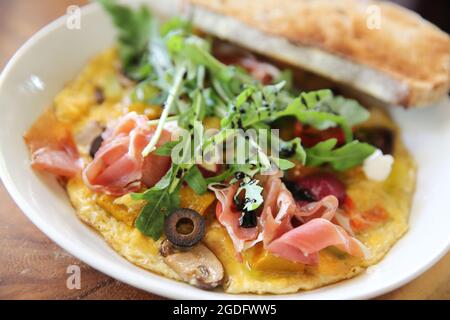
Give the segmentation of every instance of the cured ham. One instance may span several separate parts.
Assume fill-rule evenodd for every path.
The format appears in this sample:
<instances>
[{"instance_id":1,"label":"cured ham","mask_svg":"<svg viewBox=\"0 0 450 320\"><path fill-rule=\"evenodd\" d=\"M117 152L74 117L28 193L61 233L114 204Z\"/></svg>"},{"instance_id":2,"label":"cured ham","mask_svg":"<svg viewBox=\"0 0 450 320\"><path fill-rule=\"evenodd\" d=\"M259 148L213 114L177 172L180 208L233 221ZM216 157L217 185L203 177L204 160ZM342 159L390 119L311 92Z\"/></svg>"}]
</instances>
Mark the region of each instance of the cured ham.
<instances>
[{"instance_id":1,"label":"cured ham","mask_svg":"<svg viewBox=\"0 0 450 320\"><path fill-rule=\"evenodd\" d=\"M261 222L263 226L263 241L266 248L273 239L277 238L286 232L292 229L291 218L295 215L297 208L295 201L291 194L281 180L282 172L278 172L272 175L260 176L261 183L264 187L263 195L264 201L261 217Z\"/></svg>"},{"instance_id":2,"label":"cured ham","mask_svg":"<svg viewBox=\"0 0 450 320\"><path fill-rule=\"evenodd\" d=\"M302 206L296 203L292 195L281 181L279 175L268 176L265 182L265 189L268 194L265 199L270 199L265 204L262 214L262 219L264 226L264 245L267 250L274 254L289 260L309 264L314 264L318 262L318 252L329 246L335 246L355 256L362 257L368 257L368 252L364 245L356 239L352 237L341 227L336 225L332 222L338 209L339 203L338 199L332 195L326 196L319 201L310 203ZM302 223L300 226L294 227L291 220L295 217Z\"/></svg>"},{"instance_id":3,"label":"cured ham","mask_svg":"<svg viewBox=\"0 0 450 320\"><path fill-rule=\"evenodd\" d=\"M321 218L316 218L284 234L279 238L275 240L268 246L268 250L278 254L292 261L305 262L296 256L286 253L285 248L291 247L302 252L307 257L312 254L314 255L321 250L330 246L335 246L344 251L354 256L366 258L370 255L364 245L355 238L351 237L343 228L334 224L328 220Z\"/></svg>"},{"instance_id":4,"label":"cured ham","mask_svg":"<svg viewBox=\"0 0 450 320\"><path fill-rule=\"evenodd\" d=\"M31 164L34 169L51 173L58 176L67 177L72 177L76 175L81 171L82 163L70 128L56 118L53 110L49 110L40 117L25 135L24 138L28 146L31 153Z\"/></svg>"},{"instance_id":5,"label":"cured ham","mask_svg":"<svg viewBox=\"0 0 450 320\"><path fill-rule=\"evenodd\" d=\"M265 249L273 254L291 261L307 264L318 264L319 251L330 246L334 246L354 256L367 258L369 254L365 246L340 226L335 224L335 216L339 209L339 199L333 195L328 195L317 201L303 205L296 202L290 191L286 187L281 180L282 172L277 172L276 174L256 177L264 188L263 194L264 202L258 222L258 227L250 229L245 229L239 226L240 213L233 207L233 198L237 188L236 184L222 189L214 189L221 206L217 211L217 217L219 221L228 231L237 253L262 240Z\"/></svg>"},{"instance_id":6,"label":"cured ham","mask_svg":"<svg viewBox=\"0 0 450 320\"><path fill-rule=\"evenodd\" d=\"M121 195L139 190L144 183L147 187L151 187L163 177L170 167L171 163L170 157L158 156L150 153L145 159L142 155L142 151L149 142L155 131L155 127L148 127L147 122L147 118L136 113L132 112L122 117L115 126L109 127L103 134L104 141L95 155L94 159L83 171L83 179L87 186L96 191L103 192L114 195ZM169 141L170 141L170 133L164 130L158 142L157 147Z\"/></svg>"},{"instance_id":7,"label":"cured ham","mask_svg":"<svg viewBox=\"0 0 450 320\"><path fill-rule=\"evenodd\" d=\"M330 221L334 218L338 208L339 204L338 199L334 196L330 195L323 198L320 201L309 203L305 205L301 205L297 201L297 207L298 209L295 215L299 220L303 222L307 222L313 219L318 218L322 218Z\"/></svg>"},{"instance_id":8,"label":"cured ham","mask_svg":"<svg viewBox=\"0 0 450 320\"><path fill-rule=\"evenodd\" d=\"M81 169L80 160L76 154L69 148L59 147L50 146L41 148L32 153L31 162L32 167L37 170L45 171L58 176L65 177L69 178L75 176Z\"/></svg>"},{"instance_id":9,"label":"cured ham","mask_svg":"<svg viewBox=\"0 0 450 320\"><path fill-rule=\"evenodd\" d=\"M228 187L222 188L219 186L209 186L210 189L215 192L216 197L218 200L218 206L216 211L216 215L219 222L221 224L225 227L233 243L233 245L239 257L240 252L242 252L247 241L254 240L258 237L259 231L257 227L253 228L244 228L240 227L239 219L242 214L235 207L233 200L233 198L238 188L238 184L233 184Z\"/></svg>"}]
</instances>

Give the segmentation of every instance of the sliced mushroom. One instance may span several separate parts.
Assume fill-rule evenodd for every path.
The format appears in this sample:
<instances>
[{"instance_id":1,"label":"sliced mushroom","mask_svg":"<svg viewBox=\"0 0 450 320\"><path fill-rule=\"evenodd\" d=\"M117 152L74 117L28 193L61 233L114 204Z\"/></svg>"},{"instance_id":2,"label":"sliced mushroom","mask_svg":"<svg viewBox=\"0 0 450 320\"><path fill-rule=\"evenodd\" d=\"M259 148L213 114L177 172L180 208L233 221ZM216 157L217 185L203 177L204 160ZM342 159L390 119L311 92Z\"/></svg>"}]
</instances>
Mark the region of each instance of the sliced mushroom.
<instances>
[{"instance_id":1,"label":"sliced mushroom","mask_svg":"<svg viewBox=\"0 0 450 320\"><path fill-rule=\"evenodd\" d=\"M197 287L204 289L212 289L221 284L224 276L224 271L221 263L211 250L210 250L204 245L200 243L188 249L181 249L176 247L166 239L161 246L160 253L164 257L164 262L180 276L185 281Z\"/></svg>"}]
</instances>

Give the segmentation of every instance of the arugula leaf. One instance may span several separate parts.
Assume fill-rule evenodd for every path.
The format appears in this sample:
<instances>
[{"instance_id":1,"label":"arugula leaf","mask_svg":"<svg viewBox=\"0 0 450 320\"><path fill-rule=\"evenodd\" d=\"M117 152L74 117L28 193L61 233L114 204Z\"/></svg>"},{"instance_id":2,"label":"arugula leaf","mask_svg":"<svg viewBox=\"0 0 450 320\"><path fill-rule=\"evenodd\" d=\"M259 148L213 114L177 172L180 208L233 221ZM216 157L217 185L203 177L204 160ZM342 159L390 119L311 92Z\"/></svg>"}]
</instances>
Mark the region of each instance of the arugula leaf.
<instances>
[{"instance_id":1,"label":"arugula leaf","mask_svg":"<svg viewBox=\"0 0 450 320\"><path fill-rule=\"evenodd\" d=\"M173 165L172 165L168 172L166 173L156 185L149 189L141 193L133 193L131 194L131 198L135 200L146 200L148 196L146 195L150 194L155 191L161 191L169 187L173 178L177 172L178 168Z\"/></svg>"},{"instance_id":2,"label":"arugula leaf","mask_svg":"<svg viewBox=\"0 0 450 320\"><path fill-rule=\"evenodd\" d=\"M263 188L258 185L259 180L252 179L249 177L245 177L241 183L234 197L235 201L243 190L245 193L245 197L243 210L248 212L256 210L264 201L262 194Z\"/></svg>"},{"instance_id":3,"label":"arugula leaf","mask_svg":"<svg viewBox=\"0 0 450 320\"><path fill-rule=\"evenodd\" d=\"M211 71L215 76L224 81L228 81L232 78L233 74L232 69L219 61L206 49L209 49L204 40L197 37L191 37L186 39L182 50L184 56L189 59L196 64L203 65Z\"/></svg>"},{"instance_id":4,"label":"arugula leaf","mask_svg":"<svg viewBox=\"0 0 450 320\"><path fill-rule=\"evenodd\" d=\"M171 156L172 151L174 147L178 145L181 141L182 140L178 140L176 141L170 141L165 143L159 147L153 152L155 155L162 156Z\"/></svg>"},{"instance_id":5,"label":"arugula leaf","mask_svg":"<svg viewBox=\"0 0 450 320\"><path fill-rule=\"evenodd\" d=\"M307 155L307 159L306 164L309 166L320 166L328 161L332 158L330 155L337 143L337 139L331 139L324 141L317 144L311 148L307 148L305 151Z\"/></svg>"},{"instance_id":6,"label":"arugula leaf","mask_svg":"<svg viewBox=\"0 0 450 320\"><path fill-rule=\"evenodd\" d=\"M142 193L135 193L131 194L132 199L137 200L146 200L147 203L141 211L135 223L136 228L144 234L144 235L152 237L155 241L159 239L162 234L165 216L166 216L175 209L179 207L179 197L180 185L178 185L172 190L171 186L179 168L173 164L170 169L160 181L156 185Z\"/></svg>"},{"instance_id":7,"label":"arugula leaf","mask_svg":"<svg viewBox=\"0 0 450 320\"><path fill-rule=\"evenodd\" d=\"M144 81L140 83L131 91L130 96L131 101L135 103L138 102L143 102L149 104L157 97L160 92L160 90L154 86L148 81Z\"/></svg>"},{"instance_id":8,"label":"arugula leaf","mask_svg":"<svg viewBox=\"0 0 450 320\"><path fill-rule=\"evenodd\" d=\"M216 176L212 177L206 179L207 185L211 184L218 183L225 181L234 176L235 176L235 174L239 172L243 173L247 176L249 177L253 177L258 171L259 173L260 168L257 164L253 163L249 163L245 164L238 164L230 165L228 169L224 171L220 174ZM236 182L234 180L234 179L232 181Z\"/></svg>"},{"instance_id":9,"label":"arugula leaf","mask_svg":"<svg viewBox=\"0 0 450 320\"><path fill-rule=\"evenodd\" d=\"M370 112L361 105L356 100L350 99L345 98L341 96L337 96L324 102L323 105L319 105L319 109L323 109L323 111L332 112L336 113L345 118L347 122L350 126L354 126L367 120L370 116Z\"/></svg>"},{"instance_id":10,"label":"arugula leaf","mask_svg":"<svg viewBox=\"0 0 450 320\"><path fill-rule=\"evenodd\" d=\"M314 109L320 102L325 101L333 97L332 91L328 89L321 89L323 90L319 90L310 92L302 92L299 97L300 100L303 106L304 106L308 109Z\"/></svg>"},{"instance_id":11,"label":"arugula leaf","mask_svg":"<svg viewBox=\"0 0 450 320\"><path fill-rule=\"evenodd\" d=\"M342 129L345 135L347 141L351 141L353 137L351 128L344 117L333 113L315 110L314 106L316 106L320 102L319 98L328 99L331 97L328 95L329 89L317 95L311 93L298 98L288 105L287 108L279 112L274 116L277 118L288 116L294 116L302 123L311 125L317 129L322 130L339 125Z\"/></svg>"},{"instance_id":12,"label":"arugula leaf","mask_svg":"<svg viewBox=\"0 0 450 320\"><path fill-rule=\"evenodd\" d=\"M271 158L280 170L284 171L287 170L291 169L295 167L295 164L292 162L288 160L280 158Z\"/></svg>"},{"instance_id":13,"label":"arugula leaf","mask_svg":"<svg viewBox=\"0 0 450 320\"><path fill-rule=\"evenodd\" d=\"M294 82L293 78L293 74L292 70L288 69L285 70L284 69L274 81L274 83L286 82L285 83L285 89L289 91L293 89L293 82Z\"/></svg>"},{"instance_id":14,"label":"arugula leaf","mask_svg":"<svg viewBox=\"0 0 450 320\"><path fill-rule=\"evenodd\" d=\"M372 146L353 140L351 126L366 120L369 113L355 101L333 96L330 90L303 92L295 96L292 90L292 74L285 71L274 85L265 86L254 79L242 68L224 64L212 55L211 41L193 35L191 23L179 18L172 19L160 27L145 7L135 10L119 5L113 0L98 0L111 16L119 31L118 48L123 68L128 77L141 82L131 96L132 100L155 104L164 104L164 110L157 124L157 131L143 152L143 157L154 151L157 155L172 156L179 146L188 151L183 162L172 161L172 167L155 186L142 193L132 195L133 199L142 199L148 201L136 221L136 227L145 234L157 239L161 236L165 216L178 205L181 185L185 181L198 194L205 192L208 183L228 181L236 172L244 172L247 176L241 190L245 191L248 202L245 209L249 211L255 210L262 202L262 188L251 177L276 163L281 170L288 170L294 165L289 159L294 158L301 163L314 166L328 164L336 170L343 170L359 164L375 150ZM301 123L310 125L320 130L340 126L344 131L348 144L336 149L336 140L325 141L305 151L299 138L288 141L278 140L281 150L289 150L289 155L273 156L267 155L261 146L261 141L249 138L247 144L258 153L258 160L244 159L251 163L229 166L226 171L213 178L205 179L195 164L198 151L204 151L212 145L218 145L237 134L238 129L256 128L270 131L270 122L285 116L295 116ZM186 139L167 143L157 149L156 146L165 122L176 118L179 126L189 130ZM198 132L202 138L204 129L201 123L205 116L214 116L222 119L219 133L196 146L193 136Z\"/></svg>"},{"instance_id":15,"label":"arugula leaf","mask_svg":"<svg viewBox=\"0 0 450 320\"><path fill-rule=\"evenodd\" d=\"M185 129L191 130L194 126L195 122L202 121L206 114L206 104L203 96L202 91L197 89L192 93L193 99L192 105L187 111L182 113L179 118L178 123L179 126Z\"/></svg>"},{"instance_id":16,"label":"arugula leaf","mask_svg":"<svg viewBox=\"0 0 450 320\"><path fill-rule=\"evenodd\" d=\"M254 87L249 87L243 91L236 97L235 102L236 107L238 108L242 107L245 102L249 99L256 90Z\"/></svg>"},{"instance_id":17,"label":"arugula leaf","mask_svg":"<svg viewBox=\"0 0 450 320\"><path fill-rule=\"evenodd\" d=\"M168 188L163 189L153 188L146 191L144 197L147 203L142 210L135 223L136 228L145 235L150 237L156 241L162 236L165 216L169 215L173 210L179 207L179 188L170 194Z\"/></svg>"},{"instance_id":18,"label":"arugula leaf","mask_svg":"<svg viewBox=\"0 0 450 320\"><path fill-rule=\"evenodd\" d=\"M214 57L211 53L211 46L209 42L201 38L194 35L185 35L184 32L172 32L167 35L166 43L169 50L176 60L188 62L195 67L201 66L207 69L210 74L211 83L218 96L225 102L229 102L233 99L235 95L239 93L243 84L252 84L256 82L248 74L239 68L232 66L227 66Z\"/></svg>"},{"instance_id":19,"label":"arugula leaf","mask_svg":"<svg viewBox=\"0 0 450 320\"><path fill-rule=\"evenodd\" d=\"M334 170L343 171L354 167L361 164L366 158L375 152L376 148L366 143L362 143L356 140L349 143L337 149L334 149L337 143L337 139L330 139L320 143L315 146L306 150L307 157L306 158L306 166L319 166L328 162Z\"/></svg>"},{"instance_id":20,"label":"arugula leaf","mask_svg":"<svg viewBox=\"0 0 450 320\"><path fill-rule=\"evenodd\" d=\"M152 22L153 19L147 7L143 6L135 10L119 4L113 0L97 0L110 15L114 23L118 30L118 47L119 53L125 73L129 73L135 76L138 69L142 72L143 65L141 64L145 55L149 38Z\"/></svg>"},{"instance_id":21,"label":"arugula leaf","mask_svg":"<svg viewBox=\"0 0 450 320\"><path fill-rule=\"evenodd\" d=\"M223 182L227 180L233 176L235 172L234 172L232 168L231 167L229 168L220 174L216 176L212 177L206 178L206 181L207 185L219 183Z\"/></svg>"},{"instance_id":22,"label":"arugula leaf","mask_svg":"<svg viewBox=\"0 0 450 320\"><path fill-rule=\"evenodd\" d=\"M137 81L143 80L147 78L152 74L153 70L152 66L148 63L147 59L143 57L137 64L130 65L124 69L125 73L130 79ZM127 63L123 63L124 66Z\"/></svg>"},{"instance_id":23,"label":"arugula leaf","mask_svg":"<svg viewBox=\"0 0 450 320\"><path fill-rule=\"evenodd\" d=\"M179 17L174 17L166 22L161 26L161 30L160 32L162 37L166 37L169 33L174 32L178 32L182 31L183 33L190 34L192 31L192 26L191 22L186 20Z\"/></svg>"},{"instance_id":24,"label":"arugula leaf","mask_svg":"<svg viewBox=\"0 0 450 320\"><path fill-rule=\"evenodd\" d=\"M254 86L249 87L240 93L235 100L234 111L230 112L227 117L222 120L221 126L243 126L244 128L251 127L263 121L274 121L282 117L293 116L297 118L301 123L311 125L320 130L324 130L330 127L339 126L343 129L347 142L352 141L353 137L351 127L345 117L329 111L321 111L321 106L333 99L332 90L321 90L305 93L301 93L299 97L290 101L286 108L282 108L278 107L280 94L283 90L285 83L282 82L275 85L267 86L260 89ZM347 107L347 114L349 108Z\"/></svg>"},{"instance_id":25,"label":"arugula leaf","mask_svg":"<svg viewBox=\"0 0 450 320\"><path fill-rule=\"evenodd\" d=\"M277 137L272 136L271 138L274 144L276 144L279 150L280 157L285 158L293 158L303 165L305 164L306 160L306 153L301 143L301 139L299 137L295 138L290 141L285 141L278 138L278 141L274 141Z\"/></svg>"},{"instance_id":26,"label":"arugula leaf","mask_svg":"<svg viewBox=\"0 0 450 320\"><path fill-rule=\"evenodd\" d=\"M207 190L207 183L205 179L201 173L198 167L194 165L184 176L184 181L186 181L191 188L195 191L195 193L200 195L205 193Z\"/></svg>"}]
</instances>

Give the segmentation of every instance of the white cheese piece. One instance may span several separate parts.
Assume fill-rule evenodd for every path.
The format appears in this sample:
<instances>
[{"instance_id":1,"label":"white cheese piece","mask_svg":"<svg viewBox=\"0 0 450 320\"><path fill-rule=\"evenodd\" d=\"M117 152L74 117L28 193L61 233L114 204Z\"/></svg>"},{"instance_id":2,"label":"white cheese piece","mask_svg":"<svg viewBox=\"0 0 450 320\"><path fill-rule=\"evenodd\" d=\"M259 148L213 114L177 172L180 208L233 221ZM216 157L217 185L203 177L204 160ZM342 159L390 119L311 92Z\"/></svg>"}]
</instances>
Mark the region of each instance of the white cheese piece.
<instances>
[{"instance_id":1,"label":"white cheese piece","mask_svg":"<svg viewBox=\"0 0 450 320\"><path fill-rule=\"evenodd\" d=\"M363 170L367 178L371 180L381 182L387 179L391 172L394 159L391 155L383 155L381 150L377 149L374 153L365 160L363 164Z\"/></svg>"}]
</instances>

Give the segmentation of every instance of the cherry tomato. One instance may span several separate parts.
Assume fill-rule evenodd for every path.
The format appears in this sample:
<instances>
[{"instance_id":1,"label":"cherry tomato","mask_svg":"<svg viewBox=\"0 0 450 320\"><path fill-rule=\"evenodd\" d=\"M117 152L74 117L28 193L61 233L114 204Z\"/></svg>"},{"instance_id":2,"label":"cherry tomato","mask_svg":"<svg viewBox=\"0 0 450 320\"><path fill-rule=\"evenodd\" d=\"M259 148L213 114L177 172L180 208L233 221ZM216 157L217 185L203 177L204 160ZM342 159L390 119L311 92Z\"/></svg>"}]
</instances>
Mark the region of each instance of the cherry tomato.
<instances>
[{"instance_id":1,"label":"cherry tomato","mask_svg":"<svg viewBox=\"0 0 450 320\"><path fill-rule=\"evenodd\" d=\"M315 146L317 143L328 140L333 138L337 140L337 145L339 146L345 144L345 136L343 131L340 127L331 128L324 130L318 130L310 126L306 127L304 126L300 132L299 136L302 141L302 145L309 148Z\"/></svg>"},{"instance_id":2,"label":"cherry tomato","mask_svg":"<svg viewBox=\"0 0 450 320\"><path fill-rule=\"evenodd\" d=\"M298 186L302 189L307 190L313 197L316 202L327 196L332 195L338 199L340 204L343 204L345 199L346 191L345 185L334 175L330 173L318 173L299 178L297 181Z\"/></svg>"}]
</instances>

